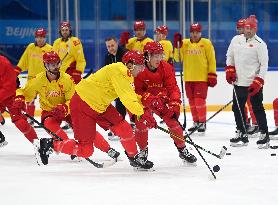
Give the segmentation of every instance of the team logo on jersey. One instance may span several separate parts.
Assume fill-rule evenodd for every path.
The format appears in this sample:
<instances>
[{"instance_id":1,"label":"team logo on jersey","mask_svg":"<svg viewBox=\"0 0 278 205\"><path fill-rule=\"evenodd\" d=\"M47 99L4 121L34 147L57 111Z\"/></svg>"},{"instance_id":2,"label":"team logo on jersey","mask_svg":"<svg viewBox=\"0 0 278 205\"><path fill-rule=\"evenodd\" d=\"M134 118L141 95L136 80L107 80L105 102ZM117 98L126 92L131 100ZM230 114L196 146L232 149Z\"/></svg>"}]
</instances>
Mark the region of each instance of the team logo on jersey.
<instances>
[{"instance_id":1,"label":"team logo on jersey","mask_svg":"<svg viewBox=\"0 0 278 205\"><path fill-rule=\"evenodd\" d=\"M80 41L76 40L74 41L73 42L74 46L76 46L80 44Z\"/></svg>"},{"instance_id":2,"label":"team logo on jersey","mask_svg":"<svg viewBox=\"0 0 278 205\"><path fill-rule=\"evenodd\" d=\"M48 91L46 94L46 98L51 97L57 97L61 96L61 92L60 91L52 90L53 91Z\"/></svg>"},{"instance_id":3,"label":"team logo on jersey","mask_svg":"<svg viewBox=\"0 0 278 205\"><path fill-rule=\"evenodd\" d=\"M205 46L201 44L200 47L204 47Z\"/></svg>"}]
</instances>

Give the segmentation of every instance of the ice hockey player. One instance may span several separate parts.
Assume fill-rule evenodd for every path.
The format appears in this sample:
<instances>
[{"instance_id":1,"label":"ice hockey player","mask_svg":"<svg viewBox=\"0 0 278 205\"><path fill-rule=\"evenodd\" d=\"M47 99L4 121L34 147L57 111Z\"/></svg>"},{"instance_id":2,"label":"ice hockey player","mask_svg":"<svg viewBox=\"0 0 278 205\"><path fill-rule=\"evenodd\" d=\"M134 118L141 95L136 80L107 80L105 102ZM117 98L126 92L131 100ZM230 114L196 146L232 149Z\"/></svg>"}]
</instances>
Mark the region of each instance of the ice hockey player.
<instances>
[{"instance_id":1,"label":"ice hockey player","mask_svg":"<svg viewBox=\"0 0 278 205\"><path fill-rule=\"evenodd\" d=\"M76 37L72 36L72 32L70 22L66 21L65 21L60 24L60 28L59 33L61 37L55 40L53 44L53 49L59 56L61 60L61 66L60 71L65 72L71 76L75 83L76 84L80 82L82 73L84 73L86 62L83 51L83 49L81 41Z\"/></svg>"},{"instance_id":2,"label":"ice hockey player","mask_svg":"<svg viewBox=\"0 0 278 205\"><path fill-rule=\"evenodd\" d=\"M152 39L146 36L146 26L144 21L135 21L134 23L134 27L135 37L130 38L130 33L126 31L121 34L119 44L121 46L125 46L126 48L127 49L131 51L138 51L143 52L144 45L148 42L154 41Z\"/></svg>"},{"instance_id":3,"label":"ice hockey player","mask_svg":"<svg viewBox=\"0 0 278 205\"><path fill-rule=\"evenodd\" d=\"M268 68L268 52L267 47L264 41L256 35L257 29L257 20L255 16L251 15L246 20L244 27L244 35L236 35L231 42L227 51L226 67L225 67L227 83L233 84L233 105L232 109L234 113L237 129L235 138L230 138L231 146L245 146L249 143L246 127L246 118L244 114L244 108L249 94L250 100L260 130L259 137L257 144L259 148L269 148L269 136L266 116L262 101L263 99L263 92L264 78Z\"/></svg>"},{"instance_id":4,"label":"ice hockey player","mask_svg":"<svg viewBox=\"0 0 278 205\"><path fill-rule=\"evenodd\" d=\"M259 128L257 124L257 122L255 116L253 112L252 106L250 101L250 97L248 95L247 101L247 105L245 106L245 110L246 120L247 118L246 124L247 132L250 137L256 137L258 132L259 132ZM238 20L236 26L236 30L238 35L244 35L244 26L246 19L243 18ZM250 114L250 119L248 116L248 110Z\"/></svg>"},{"instance_id":5,"label":"ice hockey player","mask_svg":"<svg viewBox=\"0 0 278 205\"><path fill-rule=\"evenodd\" d=\"M28 71L28 81L34 78L37 74L42 72L45 70L44 65L42 59L43 54L52 50L52 46L47 43L46 42L46 38L47 32L44 28L40 28L36 30L34 34L35 38L35 42L28 45L15 68L17 74L18 76L21 72ZM35 98L26 103L27 105L26 107L26 111L30 116L34 117L35 109L35 101L36 95ZM29 119L28 118L28 122L32 125L35 123Z\"/></svg>"},{"instance_id":6,"label":"ice hockey player","mask_svg":"<svg viewBox=\"0 0 278 205\"><path fill-rule=\"evenodd\" d=\"M166 39L169 31L168 27L165 25L161 25L163 26L158 26L155 31L156 40L155 38L155 40L161 44L163 48L164 56L163 60L173 65L173 46L171 41Z\"/></svg>"},{"instance_id":7,"label":"ice hockey player","mask_svg":"<svg viewBox=\"0 0 278 205\"><path fill-rule=\"evenodd\" d=\"M216 63L214 47L209 39L203 38L201 36L202 26L198 23L193 23L190 27L190 39L182 39L181 34L177 33L174 34L174 58L176 62L183 61L183 69L186 95L188 99L191 112L193 120L193 126L187 130L191 132L194 131L198 128L198 134L204 135L206 128L206 119L207 115L206 100L208 91L208 87L213 87L217 85ZM180 46L180 53L178 47L178 46Z\"/></svg>"},{"instance_id":8,"label":"ice hockey player","mask_svg":"<svg viewBox=\"0 0 278 205\"><path fill-rule=\"evenodd\" d=\"M181 125L178 120L180 114L181 94L176 81L174 69L172 65L163 60L163 49L161 44L157 42L148 42L144 47L144 54L146 66L146 69L137 76L134 84L136 93L142 96L142 104L149 109L149 115L155 114L162 118L170 130L180 136L183 136L183 130ZM136 121L135 138L140 150L141 155L146 159L148 155L148 129L146 125L140 121ZM173 137L174 143L179 153L179 157L186 162L193 163L197 160L195 156L189 152L185 145L185 141Z\"/></svg>"},{"instance_id":9,"label":"ice hockey player","mask_svg":"<svg viewBox=\"0 0 278 205\"><path fill-rule=\"evenodd\" d=\"M274 98L273 104L274 118L275 126L276 126L274 130L270 132L269 133L270 137L274 139L278 139L277 136L274 135L278 135L278 98L276 98L275 100Z\"/></svg>"},{"instance_id":10,"label":"ice hockey player","mask_svg":"<svg viewBox=\"0 0 278 205\"><path fill-rule=\"evenodd\" d=\"M9 60L5 57L1 55L0 56L0 105L0 111L1 113L5 112L6 107L9 111L11 109L13 100L16 90L16 74L12 65ZM0 130L0 147L2 147L8 144L3 133Z\"/></svg>"},{"instance_id":11,"label":"ice hockey player","mask_svg":"<svg viewBox=\"0 0 278 205\"><path fill-rule=\"evenodd\" d=\"M123 47L118 45L117 39L114 37L107 37L105 40L105 42L107 50L107 54L105 55L105 59L104 64L107 65L112 64L110 63L122 62L122 58L123 56L127 51L128 50ZM125 107L122 103L119 98L116 98L115 102L115 106L118 112L125 118L127 112ZM119 139L119 137L114 135L110 130L108 134L108 139L114 141L120 140Z\"/></svg>"},{"instance_id":12,"label":"ice hockey player","mask_svg":"<svg viewBox=\"0 0 278 205\"><path fill-rule=\"evenodd\" d=\"M40 143L41 157L43 161L48 162L48 151L53 148L56 152L60 152L85 158L90 157L94 151L93 145L95 141L96 133L96 123L106 130L109 129L118 136L120 137L120 141L126 152L131 166L144 169L149 169L153 167L153 163L142 158L138 153L134 136L133 131L129 123L118 113L116 108L110 104L118 96L128 110L136 116L140 116L140 120L143 121L150 127L156 126L155 121L149 120L149 116L144 114L143 107L132 86L135 77L144 70L144 59L141 53L133 51L128 51L123 57L123 62L115 63L105 66L76 85L74 94L70 102L70 112L73 125L74 135L75 140L59 141L48 139L41 139Z\"/></svg>"}]
</instances>

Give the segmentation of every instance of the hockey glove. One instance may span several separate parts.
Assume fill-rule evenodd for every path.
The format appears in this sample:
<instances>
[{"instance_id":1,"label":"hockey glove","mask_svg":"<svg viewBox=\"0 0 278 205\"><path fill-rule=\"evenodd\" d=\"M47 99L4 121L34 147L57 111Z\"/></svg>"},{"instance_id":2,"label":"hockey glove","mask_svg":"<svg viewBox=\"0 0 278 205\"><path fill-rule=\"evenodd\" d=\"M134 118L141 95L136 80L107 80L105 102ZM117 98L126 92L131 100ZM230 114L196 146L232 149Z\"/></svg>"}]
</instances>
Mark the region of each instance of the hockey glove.
<instances>
[{"instance_id":1,"label":"hockey glove","mask_svg":"<svg viewBox=\"0 0 278 205\"><path fill-rule=\"evenodd\" d=\"M61 120L65 119L66 116L68 112L68 106L65 104L58 104L55 108L50 111L51 116L57 120L58 121L63 121Z\"/></svg>"},{"instance_id":2,"label":"hockey glove","mask_svg":"<svg viewBox=\"0 0 278 205\"><path fill-rule=\"evenodd\" d=\"M180 114L180 106L181 106L179 102L175 101L171 101L168 105L168 109L165 113L165 117L167 117L171 119L173 118L178 119Z\"/></svg>"},{"instance_id":3,"label":"hockey glove","mask_svg":"<svg viewBox=\"0 0 278 205\"><path fill-rule=\"evenodd\" d=\"M119 45L124 46L128 43L128 40L130 36L130 33L128 32L122 32L120 37L119 44Z\"/></svg>"},{"instance_id":4,"label":"hockey glove","mask_svg":"<svg viewBox=\"0 0 278 205\"><path fill-rule=\"evenodd\" d=\"M264 80L263 79L259 77L255 77L255 78L250 86L249 85L248 91L250 96L254 96L255 95L260 91L264 84Z\"/></svg>"},{"instance_id":5,"label":"hockey glove","mask_svg":"<svg viewBox=\"0 0 278 205\"><path fill-rule=\"evenodd\" d=\"M182 42L182 35L179 33L177 31L174 35L174 48L179 48L177 47L181 48L183 43ZM178 43L179 41L179 45L178 47Z\"/></svg>"},{"instance_id":6,"label":"hockey glove","mask_svg":"<svg viewBox=\"0 0 278 205\"><path fill-rule=\"evenodd\" d=\"M160 98L163 102L165 104L169 102L170 100L170 99L165 93L161 92L156 96L160 97Z\"/></svg>"},{"instance_id":7,"label":"hockey glove","mask_svg":"<svg viewBox=\"0 0 278 205\"><path fill-rule=\"evenodd\" d=\"M149 129L154 128L158 127L157 126L157 124L152 114L151 115L151 111L147 109L145 109L145 111L143 115L137 117L138 121L145 124Z\"/></svg>"},{"instance_id":8,"label":"hockey glove","mask_svg":"<svg viewBox=\"0 0 278 205\"><path fill-rule=\"evenodd\" d=\"M208 73L208 85L209 87L213 87L216 86L217 82L217 74L215 73Z\"/></svg>"},{"instance_id":9,"label":"hockey glove","mask_svg":"<svg viewBox=\"0 0 278 205\"><path fill-rule=\"evenodd\" d=\"M82 72L73 68L70 68L66 70L66 73L70 75L75 84L78 84L81 80L81 76Z\"/></svg>"},{"instance_id":10,"label":"hockey glove","mask_svg":"<svg viewBox=\"0 0 278 205\"><path fill-rule=\"evenodd\" d=\"M157 112L162 112L164 110L165 106L165 105L159 96L154 96L149 93L144 93L142 97L142 102L144 106L150 108L152 111Z\"/></svg>"},{"instance_id":11,"label":"hockey glove","mask_svg":"<svg viewBox=\"0 0 278 205\"><path fill-rule=\"evenodd\" d=\"M236 71L234 66L229 66L231 65L225 67L226 76L226 80L229 84L233 84L236 80Z\"/></svg>"},{"instance_id":12,"label":"hockey glove","mask_svg":"<svg viewBox=\"0 0 278 205\"><path fill-rule=\"evenodd\" d=\"M17 110L17 111L21 113L22 111L26 111L25 97L23 95L19 95L15 97L12 107Z\"/></svg>"}]
</instances>

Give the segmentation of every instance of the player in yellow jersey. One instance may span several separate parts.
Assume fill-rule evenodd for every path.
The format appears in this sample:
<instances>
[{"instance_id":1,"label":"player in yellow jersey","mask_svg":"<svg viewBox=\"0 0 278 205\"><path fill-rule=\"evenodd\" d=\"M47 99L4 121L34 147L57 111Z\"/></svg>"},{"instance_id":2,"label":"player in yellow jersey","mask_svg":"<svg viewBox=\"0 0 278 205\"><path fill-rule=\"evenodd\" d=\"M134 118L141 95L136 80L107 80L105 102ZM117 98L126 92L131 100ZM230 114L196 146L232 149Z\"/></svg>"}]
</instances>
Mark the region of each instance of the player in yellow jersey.
<instances>
[{"instance_id":1,"label":"player in yellow jersey","mask_svg":"<svg viewBox=\"0 0 278 205\"><path fill-rule=\"evenodd\" d=\"M143 52L143 49L146 43L149 42L153 41L152 39L146 36L146 26L144 22L145 21L135 21L134 23L134 27L135 37L130 38L130 33L128 32L123 32L120 37L119 45L121 46L125 46L126 48L127 49L133 51L138 51Z\"/></svg>"},{"instance_id":2,"label":"player in yellow jersey","mask_svg":"<svg viewBox=\"0 0 278 205\"><path fill-rule=\"evenodd\" d=\"M120 137L120 141L125 150L130 162L130 166L146 169L152 168L153 163L142 158L138 153L133 131L129 124L111 103L118 97L129 111L136 116L141 116L140 120L146 123L150 127L157 126L152 116L145 115L140 98L136 94L133 87L134 77L144 70L144 59L143 54L133 51L128 51L123 57L123 63L121 62L110 64L100 69L95 73L84 79L75 87L75 93L70 102L70 110L73 126L75 140L61 141L57 141L41 139L40 148L42 150L41 158L48 162L48 151L53 147L55 151L86 158L91 156L94 151L93 145L96 139L96 123L106 130L109 129L118 136Z\"/></svg>"},{"instance_id":3,"label":"player in yellow jersey","mask_svg":"<svg viewBox=\"0 0 278 205\"><path fill-rule=\"evenodd\" d=\"M52 50L52 46L47 43L46 42L46 38L47 32L44 28L40 28L36 30L34 34L35 38L35 42L28 45L15 68L17 75L21 73L21 72L28 71L28 80L35 78L35 76L39 73L43 72L45 70L42 58L43 54ZM26 112L31 116L34 117L35 107L34 99L30 99L30 100L27 104L27 108ZM33 122L29 120L28 121L32 124L34 123Z\"/></svg>"},{"instance_id":4,"label":"player in yellow jersey","mask_svg":"<svg viewBox=\"0 0 278 205\"><path fill-rule=\"evenodd\" d=\"M206 117L207 113L206 106L206 102L208 87L213 87L217 85L216 63L214 47L209 39L203 38L201 36L201 32L202 28L199 23L195 23L190 25L190 39L182 39L181 34L177 33L174 34L174 57L175 61L179 62L180 60L183 61L183 67L185 86L186 95L188 99L192 116L194 122L192 127L187 130L192 131L198 129L198 134L204 134L206 130ZM180 49L177 47L180 46Z\"/></svg>"},{"instance_id":5,"label":"player in yellow jersey","mask_svg":"<svg viewBox=\"0 0 278 205\"><path fill-rule=\"evenodd\" d=\"M72 32L70 22L65 21L60 24L60 30L59 32L61 37L55 40L53 44L53 48L56 53L58 53L59 56L61 60L61 66L60 70L67 73L72 76L72 78L76 84L80 82L82 73L84 73L86 62L83 51L83 49L81 41L76 37L72 36Z\"/></svg>"},{"instance_id":6,"label":"player in yellow jersey","mask_svg":"<svg viewBox=\"0 0 278 205\"><path fill-rule=\"evenodd\" d=\"M172 42L166 39L168 34L168 27L164 25L160 26L158 26L155 31L156 37L156 41L157 41L162 45L164 52L164 60L173 65L173 47Z\"/></svg>"}]
</instances>

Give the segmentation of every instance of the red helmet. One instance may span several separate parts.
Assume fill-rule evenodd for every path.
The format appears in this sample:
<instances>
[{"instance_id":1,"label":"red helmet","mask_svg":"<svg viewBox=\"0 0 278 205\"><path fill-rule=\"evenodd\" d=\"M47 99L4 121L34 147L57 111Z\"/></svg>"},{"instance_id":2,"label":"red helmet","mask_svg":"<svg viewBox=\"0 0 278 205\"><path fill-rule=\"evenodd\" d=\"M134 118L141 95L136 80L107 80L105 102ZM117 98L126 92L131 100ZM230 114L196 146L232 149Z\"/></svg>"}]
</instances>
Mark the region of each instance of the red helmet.
<instances>
[{"instance_id":1,"label":"red helmet","mask_svg":"<svg viewBox=\"0 0 278 205\"><path fill-rule=\"evenodd\" d=\"M255 15L250 15L246 20L244 26L244 27L248 27L253 28L257 30L257 24L258 22Z\"/></svg>"},{"instance_id":2,"label":"red helmet","mask_svg":"<svg viewBox=\"0 0 278 205\"><path fill-rule=\"evenodd\" d=\"M237 23L236 27L239 28L244 28L244 26L246 19L239 19L237 22Z\"/></svg>"},{"instance_id":3,"label":"red helmet","mask_svg":"<svg viewBox=\"0 0 278 205\"><path fill-rule=\"evenodd\" d=\"M158 42L152 41L154 42L149 42L145 44L144 48L143 50L145 54L146 52L150 54L161 54L163 53L163 49L162 45Z\"/></svg>"},{"instance_id":4,"label":"red helmet","mask_svg":"<svg viewBox=\"0 0 278 205\"><path fill-rule=\"evenodd\" d=\"M43 62L46 63L56 63L60 62L60 58L56 52L52 51L51 52L47 52L43 54Z\"/></svg>"},{"instance_id":5,"label":"red helmet","mask_svg":"<svg viewBox=\"0 0 278 205\"><path fill-rule=\"evenodd\" d=\"M135 31L141 29L145 30L146 27L144 21L135 21L134 24L134 29Z\"/></svg>"},{"instance_id":6,"label":"red helmet","mask_svg":"<svg viewBox=\"0 0 278 205\"><path fill-rule=\"evenodd\" d=\"M45 37L47 33L47 32L44 28L41 28L37 29L34 33L35 37Z\"/></svg>"},{"instance_id":7,"label":"red helmet","mask_svg":"<svg viewBox=\"0 0 278 205\"><path fill-rule=\"evenodd\" d=\"M194 24L191 24L190 28L190 32L197 31L197 32L201 32L202 28L201 24L197 23L192 23Z\"/></svg>"},{"instance_id":8,"label":"red helmet","mask_svg":"<svg viewBox=\"0 0 278 205\"><path fill-rule=\"evenodd\" d=\"M71 30L71 26L69 21L63 21L62 23L61 21L60 28L61 29L65 27L68 27L69 29L70 30Z\"/></svg>"},{"instance_id":9,"label":"red helmet","mask_svg":"<svg viewBox=\"0 0 278 205\"><path fill-rule=\"evenodd\" d=\"M144 58L143 54L138 51L127 51L122 58L122 62L125 64L130 63L128 62L132 62L134 64L138 64L143 65L144 63Z\"/></svg>"},{"instance_id":10,"label":"red helmet","mask_svg":"<svg viewBox=\"0 0 278 205\"><path fill-rule=\"evenodd\" d=\"M160 33L166 35L168 35L168 27L165 25L161 25L163 26L158 26L155 31L156 33Z\"/></svg>"}]
</instances>

